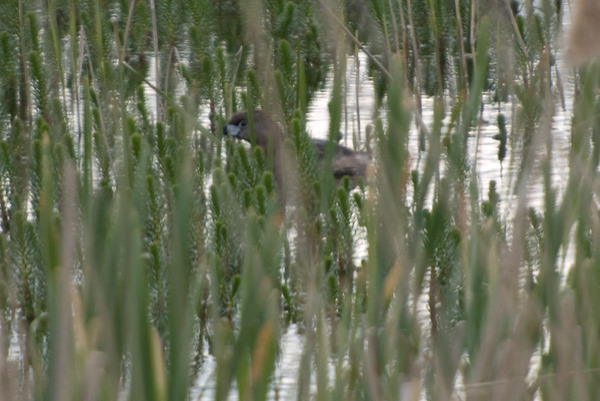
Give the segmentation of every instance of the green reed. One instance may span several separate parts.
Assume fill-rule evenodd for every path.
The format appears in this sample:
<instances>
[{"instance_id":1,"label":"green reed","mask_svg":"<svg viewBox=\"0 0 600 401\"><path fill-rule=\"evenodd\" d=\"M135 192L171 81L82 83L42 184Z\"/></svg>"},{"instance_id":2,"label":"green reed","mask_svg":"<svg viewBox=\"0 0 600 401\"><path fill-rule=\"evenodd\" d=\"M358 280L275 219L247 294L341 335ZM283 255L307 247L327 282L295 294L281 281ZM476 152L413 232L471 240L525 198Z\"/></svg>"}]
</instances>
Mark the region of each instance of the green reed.
<instances>
[{"instance_id":1,"label":"green reed","mask_svg":"<svg viewBox=\"0 0 600 401\"><path fill-rule=\"evenodd\" d=\"M537 10L531 3L477 6L473 2L335 1L171 1L131 2L112 0L29 2L13 0L0 4L0 375L4 395L10 399L188 399L196 377L214 360L210 393L214 399L274 399L282 338L288 329L298 331L300 359L289 390L298 399L470 399L597 399L598 359L599 245L597 199L598 136L597 61L575 71L568 177L565 189L553 181L555 146L549 133L562 81L555 60L564 4L544 1ZM306 127L308 105L329 76L332 81L328 135L333 144L343 126L346 65L352 42L370 52L368 69L376 91L376 110L369 128L375 172L353 189L348 179L337 184L318 163ZM284 209L268 156L260 150L222 139L221 128L232 111L256 106L272 112L288 136L284 144L296 168L294 204ZM471 136L482 134L481 110L508 99L515 102L511 119L498 113L499 161L513 167L508 188L478 180L481 167L474 161ZM431 124L415 119L422 94L435 95ZM543 205L533 209L527 201L530 184L542 178ZM409 146L415 120L422 135L418 150ZM514 195L509 213L501 205Z\"/></svg>"}]
</instances>

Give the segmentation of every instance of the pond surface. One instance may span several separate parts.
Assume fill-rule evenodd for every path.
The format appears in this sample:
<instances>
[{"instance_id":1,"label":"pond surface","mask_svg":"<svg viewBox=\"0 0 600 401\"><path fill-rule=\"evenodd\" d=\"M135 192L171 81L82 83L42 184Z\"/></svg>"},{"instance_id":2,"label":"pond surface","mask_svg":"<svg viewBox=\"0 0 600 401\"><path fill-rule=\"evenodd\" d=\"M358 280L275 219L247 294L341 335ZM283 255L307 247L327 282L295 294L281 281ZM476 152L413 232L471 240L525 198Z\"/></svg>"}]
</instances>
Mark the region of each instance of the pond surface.
<instances>
[{"instance_id":1,"label":"pond surface","mask_svg":"<svg viewBox=\"0 0 600 401\"><path fill-rule=\"evenodd\" d=\"M512 211L518 200L514 187L519 167L519 155L514 153L514 148L508 144L506 157L501 163L498 159L499 141L493 138L499 132L495 120L500 112L506 117L509 138L511 134L511 120L515 112L511 103L495 104L488 102L484 104L480 128L470 136L468 144L471 163L476 163L480 201L487 198L488 185L491 180L496 181L504 218L508 221L513 217ZM367 57L362 52L357 60L348 58L343 126L344 136L341 143L349 147L354 147L353 138L357 139L356 147L364 146L365 133L368 126L378 114L374 102L373 84L366 72ZM556 97L550 132L538 133L545 136L544 146L540 146L538 159L542 160L550 148L552 153L552 182L559 193L564 189L569 172L570 120L572 112L573 86L572 76L563 69L562 77L569 77L565 81L565 108L560 107L561 101ZM280 342L280 352L269 398L275 400L296 400L298 391L297 384L305 338L299 333L297 325L291 325L283 332ZM327 139L329 118L328 105L331 94L332 76L325 88L316 94L308 109L307 128L313 137ZM192 400L214 400L216 363L213 356L207 353L201 370L190 391ZM534 173L528 183L526 195L528 205L540 209L543 205L542 176ZM419 168L421 156L418 150L418 133L413 120L409 138L409 151L412 157L413 168ZM423 120L429 128L433 119L433 98L423 98ZM419 300L422 331L426 337L429 325L426 299ZM21 359L15 333L11 342L9 360L16 361ZM367 253L366 242L357 244L357 261ZM154 104L155 94L151 88L147 88L148 104ZM238 399L234 382L229 395L230 400ZM208 118L205 113L203 124L209 126ZM311 381L313 388L316 384L314 376ZM335 376L331 367L330 378ZM567 256L564 265L569 265ZM539 165L533 169L539 172ZM457 389L462 386L457 382Z\"/></svg>"},{"instance_id":2,"label":"pond surface","mask_svg":"<svg viewBox=\"0 0 600 401\"><path fill-rule=\"evenodd\" d=\"M513 210L520 198L515 189L516 178L520 167L520 156L510 143L512 121L515 111L512 103L497 104L485 99L479 128L472 131L468 143L470 162L476 166L480 202L486 199L490 181L495 181L497 190L501 197L500 206L505 221L509 222L514 217ZM554 98L554 113L551 117L551 129L547 132L539 132L543 143L539 146L532 173L527 183L526 200L528 206L541 210L543 202L542 176L539 163L546 157L548 151L552 151L552 183L560 194L566 185L569 171L570 127L573 98L573 77L564 67L560 72L564 87L565 108L558 94ZM375 110L373 84L366 72L367 57L361 52L358 61L351 57L347 61L347 72L344 111L342 126L344 136L340 144L354 148L353 137L358 139L357 148L364 146L365 131L379 111ZM281 349L269 398L275 400L296 400L298 391L297 384L304 344L304 339L294 324L284 330L280 341ZM324 89L316 94L308 109L307 128L312 137L327 139L329 122L328 104L330 100L333 77L330 76ZM216 364L213 356L207 354L203 367L191 390L191 400L214 400L214 387ZM499 113L505 115L508 134L507 154L502 162L498 159L499 142L495 137L499 131L496 121ZM409 135L409 151L412 157L413 168L420 169L421 155L418 149L418 131L413 119ZM418 301L422 332L426 338L430 325L426 293ZM426 97L422 99L422 118L428 128L432 125L434 98ZM356 259L360 260L367 252L365 244L358 238ZM237 400L235 382L229 395L230 400ZM461 376L457 375L456 389L461 389ZM563 269L570 264L568 255L564 260ZM535 354L532 365L539 363ZM314 376L310 383L316 386ZM385 114L380 112L381 118L385 119ZM330 377L335 377L332 370Z\"/></svg>"}]
</instances>

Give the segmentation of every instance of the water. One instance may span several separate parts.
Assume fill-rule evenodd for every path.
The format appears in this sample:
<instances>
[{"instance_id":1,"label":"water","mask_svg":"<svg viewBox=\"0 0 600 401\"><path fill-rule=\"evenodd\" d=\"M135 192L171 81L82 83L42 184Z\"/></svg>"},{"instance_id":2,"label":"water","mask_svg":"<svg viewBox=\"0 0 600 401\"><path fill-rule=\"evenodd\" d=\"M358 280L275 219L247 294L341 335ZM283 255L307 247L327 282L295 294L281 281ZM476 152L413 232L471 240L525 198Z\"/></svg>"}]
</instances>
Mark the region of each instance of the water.
<instances>
[{"instance_id":1,"label":"water","mask_svg":"<svg viewBox=\"0 0 600 401\"><path fill-rule=\"evenodd\" d=\"M502 162L498 160L499 141L493 138L499 131L496 123L498 114L502 113L506 118L506 127L510 138L515 111L512 103L497 104L485 99L480 126L472 132L468 142L470 163L476 167L480 201L486 199L490 181L497 181L497 190L501 197L500 208L503 220L510 221L519 198L515 190L515 181L520 165L520 154L508 142L506 156ZM557 107L562 103L556 98L554 102L554 112L550 119L550 132L538 132L539 140L532 172L527 183L526 204L539 210L543 207L543 191L540 164L548 155L548 148L552 153L552 183L560 194L565 188L569 171L568 159L570 144L570 117L572 113L573 83L572 78L565 81L565 108ZM360 52L358 61L351 57L347 61L347 72L343 122L343 137L342 142L346 147L363 148L366 128L378 114L374 102L373 84L366 72L367 56ZM297 398L297 380L305 337L298 334L296 325L292 325L283 331L281 341L281 351L269 395L269 399L290 400ZM308 109L307 126L310 135L316 138L326 139L328 135L329 120L328 105L331 95L333 77L331 75L324 89L316 94ZM206 361L191 390L192 400L214 399L214 373L216 365L213 355L206 355ZM408 145L412 158L413 168L419 169L419 155L417 126L413 120L410 129ZM427 293L417 300L421 332L426 337L430 326L427 308ZM433 120L433 98L424 97L422 101L424 123L430 128ZM357 261L368 253L365 237L356 241ZM456 378L456 391L463 391L462 375L458 374ZM235 382L228 398L234 401L237 397ZM536 371L538 356L533 355L532 371ZM560 76L571 77L563 68ZM407 384L406 391L414 391L413 387ZM314 376L310 384L315 385ZM380 118L386 118L383 112ZM567 256L565 264L569 265ZM358 143L352 142L355 137Z\"/></svg>"},{"instance_id":2,"label":"water","mask_svg":"<svg viewBox=\"0 0 600 401\"><path fill-rule=\"evenodd\" d=\"M501 195L501 208L507 218L511 217L511 210L516 198L514 186L519 167L519 152L513 153L513 149L508 142L506 157L502 162L498 160L499 141L493 138L499 131L496 123L498 114L502 113L506 117L508 135L511 136L513 109L512 103L491 103L488 99L484 99L484 108L481 116L482 124L479 132L472 132L468 142L469 156L472 163L476 163L480 195L480 199L487 199L488 183L494 180ZM364 140L366 126L373 123L373 117L377 115L374 102L374 92L372 82L366 73L367 56L360 52L359 59L359 97L355 97L357 65L352 57L347 60L348 69L346 82L348 86L345 99L345 114L343 124L346 128L343 140L346 146L353 146L352 140L353 134ZM556 97L549 136L552 143L552 182L560 192L565 187L569 172L568 159L570 144L570 119L572 112L573 87L572 75L563 67L560 72L562 77L569 77L565 83L565 108L559 107L561 101ZM331 76L325 89L317 94L308 109L307 128L313 137L326 139L328 134L329 115L327 106L330 99L332 78ZM543 206L543 195L541 178L539 174L530 182L527 197L527 204L539 209ZM413 119L409 136L408 149L412 156L413 168L417 168L419 157L417 128ZM431 126L433 119L433 98L425 96L422 100L422 118L427 127ZM361 131L357 134L357 103L360 108ZM538 149L537 163L541 162L546 155L544 149ZM545 131L537 135L548 135ZM364 143L355 144L360 148ZM448 123L448 118L444 118L444 123ZM383 112L381 118L386 119Z\"/></svg>"},{"instance_id":3,"label":"water","mask_svg":"<svg viewBox=\"0 0 600 401\"><path fill-rule=\"evenodd\" d=\"M543 206L543 195L540 164L547 157L552 157L552 184L560 193L564 190L569 173L570 119L572 112L573 87L572 76L562 65L560 71L566 90L565 108L559 107L559 99L555 99L554 112L550 119L549 130L537 132L540 137L536 152L537 156L524 193L517 195L514 182L519 169L520 151L508 145L506 157L502 163L498 159L498 141L492 138L498 133L496 118L499 112L506 116L509 135L515 111L512 103L495 104L485 99L480 129L474 130L468 142L469 156L471 163L476 166L479 195L480 200L487 198L488 183L494 180L501 196L500 208L503 220L510 221L514 216L513 212L517 203L525 197L527 205L540 210ZM366 128L380 112L375 107L373 85L366 72L367 57L361 52L358 59L348 58L344 110L342 129L344 133L342 144L351 147L363 148ZM282 400L297 399L297 381L305 340L294 324L283 330L280 340L281 351L268 398ZM317 93L309 106L307 126L312 136L318 138L326 138L328 134L329 115L327 106L331 96L331 76L325 89ZM215 358L207 353L201 371L190 390L192 400L214 399L214 386L216 366ZM409 137L409 150L412 156L413 168L419 169L420 156L416 126L413 120ZM422 333L426 336L429 331L426 298L416 300ZM10 363L18 363L22 358L16 332L11 337L8 359ZM433 117L433 98L423 98L423 121L430 127ZM146 85L146 96L149 109L156 113L157 96L153 89ZM356 255L358 260L367 254L367 244L364 238L357 238ZM464 386L461 375L457 373L455 386L458 393ZM538 354L532 357L531 372L538 372ZM157 86L154 67L149 69L149 81ZM238 398L234 381L228 398L232 400ZM203 125L209 127L206 107L200 118ZM80 126L80 113L74 113L72 124L76 127ZM406 395L403 399L415 399L407 394L412 391L409 385L401 384L405 387ZM563 258L565 266L569 264L570 256ZM311 381L314 393L316 380L314 376ZM68 91L65 101L70 104ZM331 371L329 377L335 377ZM77 106L81 112L81 104Z\"/></svg>"},{"instance_id":4,"label":"water","mask_svg":"<svg viewBox=\"0 0 600 401\"><path fill-rule=\"evenodd\" d=\"M488 182L495 180L501 197L501 210L504 218L510 220L513 216L512 211L519 199L514 190L515 180L519 166L519 154L514 154L509 143L506 157L502 163L498 159L498 141L493 138L498 132L495 120L499 112L505 115L510 137L511 123L514 113L512 103L498 105L485 101L480 129L472 134L468 142L470 161L477 166L477 176L480 200L487 198ZM366 128L379 113L375 108L373 85L366 72L367 57L361 52L357 61L353 58L348 58L344 114L342 125L344 136L341 143L350 147L363 148ZM283 331L280 341L281 350L269 395L270 399L286 400L297 399L297 380L305 340L294 324ZM565 109L555 106L555 112L551 119L551 131L540 135L548 135L552 151L552 183L561 192L565 187L569 169L568 165L570 118L572 112L573 82L567 79ZM307 127L312 137L327 139L329 122L328 104L331 94L332 76L324 89L316 94L308 109ZM192 400L214 399L214 389L216 362L212 355L206 353L204 365L190 390ZM536 174L536 168L527 187L527 204L539 209L543 206L543 193L541 185L541 174ZM408 142L414 168L419 168L418 136L416 126L413 120ZM428 333L428 322L427 303L425 299L418 299L421 333ZM429 128L433 119L433 98L423 98L423 120ZM360 259L366 255L367 245L364 238L356 243L356 257ZM156 105L156 94L151 88L147 88L146 94L148 106ZM11 342L10 359L15 360L20 357L14 337ZM537 163L547 156L545 145L539 147ZM228 399L236 400L237 392L234 381ZM209 126L207 114L202 114L201 119L204 126ZM153 82L154 69L151 67L149 81ZM316 380L313 376L311 383L315 387ZM457 388L461 386L458 374ZM563 72L562 77L571 76ZM353 143L353 138L357 138L357 143ZM334 377L333 371L328 377Z\"/></svg>"},{"instance_id":5,"label":"water","mask_svg":"<svg viewBox=\"0 0 600 401\"><path fill-rule=\"evenodd\" d=\"M280 345L281 353L276 364L276 369L271 388L269 391L269 399L286 400L293 400L297 399L297 381L304 342L304 337L298 333L298 328L294 323L284 330L279 341ZM206 354L206 359L200 373L196 379L191 389L191 400L214 400L215 392L214 384L215 380L216 363L214 357ZM233 382L228 399L233 401L237 399L237 388L235 382ZM311 381L312 386L311 390L316 390L314 376ZM332 365L330 370L334 371Z\"/></svg>"}]
</instances>

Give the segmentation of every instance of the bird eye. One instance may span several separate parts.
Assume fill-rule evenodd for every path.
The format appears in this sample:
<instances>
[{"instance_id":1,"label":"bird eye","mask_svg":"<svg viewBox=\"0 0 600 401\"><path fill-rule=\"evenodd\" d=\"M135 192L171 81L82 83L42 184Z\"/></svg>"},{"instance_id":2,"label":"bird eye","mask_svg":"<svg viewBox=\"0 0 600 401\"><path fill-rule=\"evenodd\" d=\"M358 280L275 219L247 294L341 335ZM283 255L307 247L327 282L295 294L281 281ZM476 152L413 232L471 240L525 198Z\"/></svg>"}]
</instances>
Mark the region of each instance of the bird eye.
<instances>
[{"instance_id":1,"label":"bird eye","mask_svg":"<svg viewBox=\"0 0 600 401\"><path fill-rule=\"evenodd\" d=\"M246 120L242 120L239 124L238 126L241 128L245 128L247 126L247 122Z\"/></svg>"}]
</instances>

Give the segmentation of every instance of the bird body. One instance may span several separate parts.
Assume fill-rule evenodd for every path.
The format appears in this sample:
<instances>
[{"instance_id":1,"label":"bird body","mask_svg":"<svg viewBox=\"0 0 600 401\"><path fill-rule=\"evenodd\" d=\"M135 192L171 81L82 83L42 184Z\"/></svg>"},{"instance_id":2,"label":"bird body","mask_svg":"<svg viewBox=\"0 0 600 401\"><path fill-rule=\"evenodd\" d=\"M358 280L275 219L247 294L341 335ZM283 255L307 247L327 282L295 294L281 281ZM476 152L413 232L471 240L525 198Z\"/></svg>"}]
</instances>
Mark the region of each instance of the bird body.
<instances>
[{"instance_id":1,"label":"bird body","mask_svg":"<svg viewBox=\"0 0 600 401\"><path fill-rule=\"evenodd\" d=\"M242 111L234 114L223 128L223 135L245 140L260 146L267 155L272 151L274 175L280 183L283 178L282 168L284 161L282 145L285 138L280 126L274 121L262 110L254 110L252 114L252 121L254 128L254 138L251 137L249 118L247 111ZM334 149L331 161L331 169L334 177L339 180L347 176L355 183L359 177L366 178L367 168L371 161L371 155L366 152L355 151L338 144L333 144ZM328 141L320 139L311 139L316 151L317 158L322 164L326 158Z\"/></svg>"},{"instance_id":2,"label":"bird body","mask_svg":"<svg viewBox=\"0 0 600 401\"><path fill-rule=\"evenodd\" d=\"M336 179L342 179L345 175L351 178L366 177L367 167L371 161L371 155L366 152L355 151L344 146L335 144L334 152L332 160L332 170L333 174ZM317 150L317 156L319 160L324 160L326 156L326 149L328 142L327 140L317 139L312 139L312 142L315 146Z\"/></svg>"}]
</instances>

